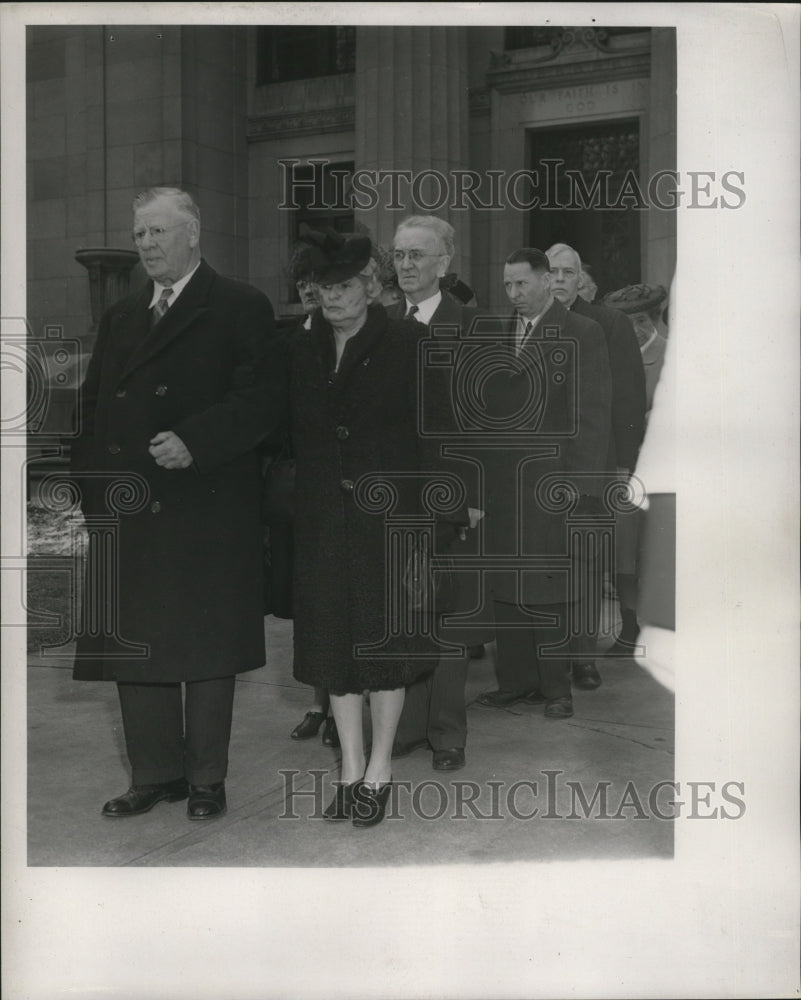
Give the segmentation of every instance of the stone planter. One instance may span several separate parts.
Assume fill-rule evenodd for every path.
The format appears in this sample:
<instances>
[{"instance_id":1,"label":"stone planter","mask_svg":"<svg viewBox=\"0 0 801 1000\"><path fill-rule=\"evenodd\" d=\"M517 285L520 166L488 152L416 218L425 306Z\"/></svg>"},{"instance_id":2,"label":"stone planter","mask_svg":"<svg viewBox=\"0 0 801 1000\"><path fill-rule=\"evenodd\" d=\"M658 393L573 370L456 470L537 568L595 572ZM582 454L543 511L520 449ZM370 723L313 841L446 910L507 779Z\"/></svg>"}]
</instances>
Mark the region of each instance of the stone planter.
<instances>
[{"instance_id":1,"label":"stone planter","mask_svg":"<svg viewBox=\"0 0 801 1000\"><path fill-rule=\"evenodd\" d=\"M75 252L75 259L87 269L89 275L92 319L91 332L96 332L100 319L107 308L112 304L125 296L129 291L131 271L140 259L138 253L133 250L113 248L81 248Z\"/></svg>"}]
</instances>

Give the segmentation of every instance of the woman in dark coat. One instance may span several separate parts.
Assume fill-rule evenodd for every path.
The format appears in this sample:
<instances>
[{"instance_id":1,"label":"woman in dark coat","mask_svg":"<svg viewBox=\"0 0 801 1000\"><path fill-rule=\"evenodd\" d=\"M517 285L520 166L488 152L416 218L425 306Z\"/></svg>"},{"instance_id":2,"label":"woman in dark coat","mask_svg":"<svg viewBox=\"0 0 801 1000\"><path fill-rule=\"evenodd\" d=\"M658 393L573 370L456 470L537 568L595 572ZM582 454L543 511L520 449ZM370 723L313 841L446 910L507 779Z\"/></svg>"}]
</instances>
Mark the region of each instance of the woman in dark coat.
<instances>
[{"instance_id":1,"label":"woman in dark coat","mask_svg":"<svg viewBox=\"0 0 801 1000\"><path fill-rule=\"evenodd\" d=\"M320 310L313 315L310 331L299 331L291 345L291 434L296 466L294 608L294 675L300 682L328 689L342 750L342 774L336 797L325 812L328 819L352 818L355 826L370 826L382 820L391 788L391 751L407 685L436 664L436 652L420 621L411 621L404 631L388 627L390 589L404 586L399 574L388 571L385 514L370 509L371 499L359 478L380 473L399 491L391 516L419 513L420 475L431 463L418 430L418 341L427 331L420 323L390 320L376 300L382 290L370 257L370 239L359 236L345 238L332 233L318 239L311 252ZM363 696L369 691L373 739L369 760L365 758L362 724Z\"/></svg>"}]
</instances>

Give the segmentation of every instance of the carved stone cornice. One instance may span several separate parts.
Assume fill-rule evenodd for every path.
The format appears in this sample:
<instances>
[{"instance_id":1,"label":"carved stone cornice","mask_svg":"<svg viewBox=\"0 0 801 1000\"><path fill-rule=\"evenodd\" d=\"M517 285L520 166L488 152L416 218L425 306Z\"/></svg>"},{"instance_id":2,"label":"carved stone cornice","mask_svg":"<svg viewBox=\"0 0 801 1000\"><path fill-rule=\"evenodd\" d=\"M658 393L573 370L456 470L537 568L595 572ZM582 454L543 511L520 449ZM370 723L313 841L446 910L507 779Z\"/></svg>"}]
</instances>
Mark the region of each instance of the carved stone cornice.
<instances>
[{"instance_id":1,"label":"carved stone cornice","mask_svg":"<svg viewBox=\"0 0 801 1000\"><path fill-rule=\"evenodd\" d=\"M488 85L502 93L512 93L590 83L601 83L650 76L651 59L650 52L613 58L566 63L552 63L529 66L518 64L507 70L490 71L487 75Z\"/></svg>"},{"instance_id":2,"label":"carved stone cornice","mask_svg":"<svg viewBox=\"0 0 801 1000\"><path fill-rule=\"evenodd\" d=\"M488 87L503 93L509 93L591 82L600 83L646 76L650 76L650 31L646 30L625 36L609 36L605 29L575 27L571 28L549 29L551 36L549 44L530 48L491 53L490 65L486 78Z\"/></svg>"},{"instance_id":3,"label":"carved stone cornice","mask_svg":"<svg viewBox=\"0 0 801 1000\"><path fill-rule=\"evenodd\" d=\"M355 129L355 105L345 105L336 107L304 111L286 112L269 115L249 117L247 127L247 139L249 143L293 136L349 131Z\"/></svg>"}]
</instances>

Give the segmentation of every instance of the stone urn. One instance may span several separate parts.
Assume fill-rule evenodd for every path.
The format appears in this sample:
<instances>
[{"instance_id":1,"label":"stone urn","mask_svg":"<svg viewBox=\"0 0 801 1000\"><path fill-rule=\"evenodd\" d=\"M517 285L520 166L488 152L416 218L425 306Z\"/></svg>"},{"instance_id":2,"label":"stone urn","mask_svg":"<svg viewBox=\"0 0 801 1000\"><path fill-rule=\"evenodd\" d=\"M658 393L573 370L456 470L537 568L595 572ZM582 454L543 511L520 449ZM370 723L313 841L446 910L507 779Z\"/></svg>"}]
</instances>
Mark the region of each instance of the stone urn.
<instances>
[{"instance_id":1,"label":"stone urn","mask_svg":"<svg viewBox=\"0 0 801 1000\"><path fill-rule=\"evenodd\" d=\"M86 268L89 276L92 318L91 333L96 333L100 319L107 308L116 301L124 297L129 291L131 272L139 260L139 255L135 250L112 248L81 248L75 252L75 259Z\"/></svg>"}]
</instances>

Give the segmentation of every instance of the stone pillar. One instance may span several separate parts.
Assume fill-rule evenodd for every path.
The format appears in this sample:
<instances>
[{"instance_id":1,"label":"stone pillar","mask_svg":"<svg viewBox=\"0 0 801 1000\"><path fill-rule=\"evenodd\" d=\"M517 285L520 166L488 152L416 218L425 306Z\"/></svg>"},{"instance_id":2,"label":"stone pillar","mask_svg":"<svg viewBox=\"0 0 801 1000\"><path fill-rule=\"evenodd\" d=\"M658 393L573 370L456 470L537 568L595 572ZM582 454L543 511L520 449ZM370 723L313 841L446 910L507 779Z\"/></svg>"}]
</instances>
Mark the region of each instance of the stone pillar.
<instances>
[{"instance_id":1,"label":"stone pillar","mask_svg":"<svg viewBox=\"0 0 801 1000\"><path fill-rule=\"evenodd\" d=\"M677 157L676 134L677 103L676 96L677 75L676 62L676 33L674 28L653 28L651 34L651 74L649 127L650 131L649 170L651 176L661 170L675 170ZM646 269L643 280L670 286L676 263L676 212L651 209L648 218Z\"/></svg>"},{"instance_id":2,"label":"stone pillar","mask_svg":"<svg viewBox=\"0 0 801 1000\"><path fill-rule=\"evenodd\" d=\"M467 34L464 27L364 27L357 27L355 84L356 170L408 170L415 174L425 170L439 170L447 179L447 191L450 196L452 184L451 171L468 167L468 118ZM399 220L412 213L433 214L450 221L457 233L457 253L450 267L469 283L470 244L468 211L453 211L448 207L452 197L436 208L439 185L429 180L420 186L421 199L415 205L409 182L400 182L398 203L402 206L391 210L389 181L378 188L378 204L373 208L356 210L356 220L367 226L378 243L390 243Z\"/></svg>"}]
</instances>

